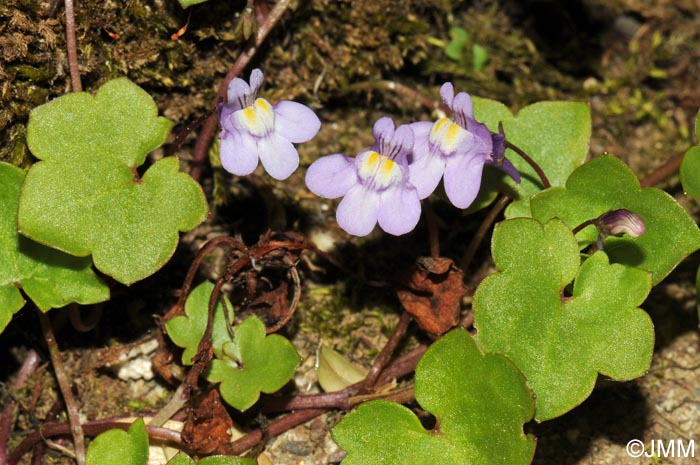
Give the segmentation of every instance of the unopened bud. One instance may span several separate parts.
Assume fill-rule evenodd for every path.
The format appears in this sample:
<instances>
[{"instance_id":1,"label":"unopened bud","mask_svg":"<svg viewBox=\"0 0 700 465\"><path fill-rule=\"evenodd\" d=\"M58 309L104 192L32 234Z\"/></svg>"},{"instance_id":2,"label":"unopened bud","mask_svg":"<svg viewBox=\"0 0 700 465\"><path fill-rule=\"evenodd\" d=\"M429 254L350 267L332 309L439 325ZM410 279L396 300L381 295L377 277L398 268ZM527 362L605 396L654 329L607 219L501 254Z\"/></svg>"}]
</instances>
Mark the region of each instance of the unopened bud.
<instances>
[{"instance_id":1,"label":"unopened bud","mask_svg":"<svg viewBox=\"0 0 700 465\"><path fill-rule=\"evenodd\" d=\"M636 214L626 209L619 209L606 212L595 220L595 224L601 234L605 236L611 235L614 236L620 236L625 233L632 237L638 237L646 232L646 227L644 221Z\"/></svg>"}]
</instances>

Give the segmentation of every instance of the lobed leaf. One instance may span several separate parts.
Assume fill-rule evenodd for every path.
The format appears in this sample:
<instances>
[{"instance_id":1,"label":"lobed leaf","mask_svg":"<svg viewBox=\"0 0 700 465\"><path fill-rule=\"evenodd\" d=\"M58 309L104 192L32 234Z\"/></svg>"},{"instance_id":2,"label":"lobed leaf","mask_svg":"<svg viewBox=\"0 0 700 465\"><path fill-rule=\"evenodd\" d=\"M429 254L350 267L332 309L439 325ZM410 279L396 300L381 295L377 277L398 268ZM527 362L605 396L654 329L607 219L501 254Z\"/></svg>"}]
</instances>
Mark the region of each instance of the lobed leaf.
<instances>
[{"instance_id":1,"label":"lobed leaf","mask_svg":"<svg viewBox=\"0 0 700 465\"><path fill-rule=\"evenodd\" d=\"M605 241L605 249L612 261L644 269L653 273L653 284L657 284L667 276L683 258L700 248L700 230L679 204L667 193L655 188L641 188L638 179L627 166L614 156L603 156L594 159L577 169L567 181L565 187L556 187L534 196L531 202L532 217L543 222L555 217L560 219L571 228L611 210L626 209L638 214L645 221L647 232L639 237L608 237ZM578 234L582 247L596 241L597 233L595 227L589 226Z\"/></svg>"},{"instance_id":2,"label":"lobed leaf","mask_svg":"<svg viewBox=\"0 0 700 465\"><path fill-rule=\"evenodd\" d=\"M192 358L196 355L199 344L206 330L208 319L208 309L210 297L215 287L213 283L206 281L200 284L191 291L185 303L185 309L186 316L178 316L166 321L165 328L170 338L177 346L185 349L182 355L182 364L187 365L192 365ZM228 330L224 306L221 302L221 298L223 298L229 311L229 321L233 321L233 306L224 294L222 294L214 309L214 318L212 330L212 347L216 356L221 357L223 344L232 340Z\"/></svg>"},{"instance_id":3,"label":"lobed leaf","mask_svg":"<svg viewBox=\"0 0 700 465\"><path fill-rule=\"evenodd\" d=\"M292 377L300 361L300 357L290 342L281 335L275 334L267 336L263 322L257 316L250 316L234 328L234 340L223 345L223 357L212 360L207 377L210 382L221 382L219 389L223 398L228 404L241 411L247 410L258 400L260 392L273 393L282 388Z\"/></svg>"},{"instance_id":4,"label":"lobed leaf","mask_svg":"<svg viewBox=\"0 0 700 465\"><path fill-rule=\"evenodd\" d=\"M505 221L496 227L492 241L492 252L499 272L483 281L474 297L475 326L478 330L478 339L485 350L507 356L523 372L537 396L536 420L543 421L562 415L581 403L590 395L599 373L616 380L629 380L644 374L650 365L654 342L653 325L648 315L638 307L645 299L651 287L651 274L645 271L617 264L610 264L605 252L596 252L581 265L578 244L570 229L558 219L551 220L544 225L533 219L519 218ZM574 280L572 294L567 297L567 287Z\"/></svg>"},{"instance_id":5,"label":"lobed leaf","mask_svg":"<svg viewBox=\"0 0 700 465\"><path fill-rule=\"evenodd\" d=\"M124 77L109 82L102 86L94 97L86 93L74 93L60 97L33 110L28 123L27 142L32 153L41 160L30 168L23 187L19 210L19 230L25 235L37 241L76 256L92 255L96 268L125 284L130 284L154 273L170 259L178 242L178 232L192 229L203 220L207 212L206 200L200 186L186 174L179 171L179 161L174 157L167 157L153 163L141 178L137 170L144 162L147 154L162 144L172 126L172 122L157 115L157 107L147 93Z\"/></svg>"},{"instance_id":6,"label":"lobed leaf","mask_svg":"<svg viewBox=\"0 0 700 465\"><path fill-rule=\"evenodd\" d=\"M98 435L91 443L87 451L86 462L87 465L147 465L149 456L149 440L144 420L140 418L134 421L127 432L120 429L112 429Z\"/></svg>"},{"instance_id":7,"label":"lobed leaf","mask_svg":"<svg viewBox=\"0 0 700 465\"><path fill-rule=\"evenodd\" d=\"M426 430L413 412L404 406L383 400L371 401L361 405L347 415L332 431L334 440L348 453L341 465L414 465L477 465L509 465L530 464L536 447L534 437L523 434L523 424L531 419L534 412L534 401L522 375L509 361L499 355L483 354L471 336L465 330L457 329L448 333L433 344L424 355L416 368L415 385L415 400L425 409L436 416L438 426L432 431Z\"/></svg>"},{"instance_id":8,"label":"lobed leaf","mask_svg":"<svg viewBox=\"0 0 700 465\"><path fill-rule=\"evenodd\" d=\"M74 257L33 242L17 234L17 212L21 188L25 175L23 170L5 163L0 164L0 260L0 333L4 330L14 314L25 304L20 289L43 311L64 306L72 302L83 304L91 304L109 300L109 287L91 270L91 259Z\"/></svg>"},{"instance_id":9,"label":"lobed leaf","mask_svg":"<svg viewBox=\"0 0 700 465\"><path fill-rule=\"evenodd\" d=\"M540 165L553 186L563 186L569 175L584 162L588 153L591 130L590 106L582 102L564 102L560 101L540 102L528 106L522 109L515 115L502 103L473 96L474 113L477 120L485 123L492 132L497 132L499 121L503 123L506 139L523 150ZM521 174L521 183L517 184L507 176L501 174L499 183L491 182L483 184L480 199L495 197L495 193L500 182L505 182L518 196L517 201L510 204L506 211L506 217L529 216L529 197L543 189L539 178L533 169L518 155L508 148L505 155L515 166Z\"/></svg>"}]
</instances>

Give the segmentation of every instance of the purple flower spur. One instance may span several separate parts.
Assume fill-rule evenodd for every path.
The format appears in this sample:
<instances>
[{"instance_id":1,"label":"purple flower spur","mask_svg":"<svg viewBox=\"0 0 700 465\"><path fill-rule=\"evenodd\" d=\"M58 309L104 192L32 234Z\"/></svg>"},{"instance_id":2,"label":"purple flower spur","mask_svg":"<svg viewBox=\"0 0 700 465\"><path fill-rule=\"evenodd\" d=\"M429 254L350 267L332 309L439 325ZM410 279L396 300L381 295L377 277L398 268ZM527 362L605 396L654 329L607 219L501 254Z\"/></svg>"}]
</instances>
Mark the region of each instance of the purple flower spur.
<instances>
[{"instance_id":1,"label":"purple flower spur","mask_svg":"<svg viewBox=\"0 0 700 465\"><path fill-rule=\"evenodd\" d=\"M262 71L256 68L250 74L250 85L240 78L234 78L228 86L228 102L220 109L220 120L222 129L219 136L221 142L220 153L222 165L228 172L238 175L247 175L254 171L260 159L265 170L275 179L284 180L294 172L299 164L299 155L293 143L306 142L315 136L320 128L320 121L314 112L307 106L291 101L280 101L273 105L263 98L255 98L264 78Z\"/></svg>"},{"instance_id":2,"label":"purple flower spur","mask_svg":"<svg viewBox=\"0 0 700 465\"><path fill-rule=\"evenodd\" d=\"M395 129L393 121L387 116L376 121L373 131L376 141L370 150L361 152L354 159L339 153L325 156L312 163L306 174L306 184L313 193L322 197L332 199L343 197L337 209L336 216L338 223L346 232L358 236L364 236L370 233L378 222L383 230L393 235L402 235L414 229L419 220L421 212L420 200L416 188L408 181L408 165L407 156L412 150L414 139L413 130L406 124Z\"/></svg>"},{"instance_id":3,"label":"purple flower spur","mask_svg":"<svg viewBox=\"0 0 700 465\"><path fill-rule=\"evenodd\" d=\"M492 135L485 125L475 120L471 98L466 92L460 92L455 97L453 85L448 82L441 87L440 92L443 101L450 111L451 117L444 117L435 122L419 122L411 124L415 137L413 160L410 166L410 181L417 189L421 199L428 197L436 188L443 175L445 191L452 204L459 208L467 208L474 200L479 191L484 164L492 164L501 168L519 183L520 177L513 165L504 157L505 143L502 134Z\"/></svg>"}]
</instances>

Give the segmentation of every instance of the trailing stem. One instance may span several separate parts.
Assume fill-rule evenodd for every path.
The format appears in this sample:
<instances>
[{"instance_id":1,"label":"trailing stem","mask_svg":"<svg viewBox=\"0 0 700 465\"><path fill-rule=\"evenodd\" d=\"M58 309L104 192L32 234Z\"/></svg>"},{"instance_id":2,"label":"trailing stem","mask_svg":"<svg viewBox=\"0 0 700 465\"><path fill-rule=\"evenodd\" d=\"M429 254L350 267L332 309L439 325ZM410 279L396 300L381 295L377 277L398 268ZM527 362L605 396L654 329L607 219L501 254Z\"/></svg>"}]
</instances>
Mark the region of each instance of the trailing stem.
<instances>
[{"instance_id":1,"label":"trailing stem","mask_svg":"<svg viewBox=\"0 0 700 465\"><path fill-rule=\"evenodd\" d=\"M64 0L66 23L66 38L67 52L69 64L69 69L71 81L71 87L73 92L81 92L82 90L77 51L76 31L74 5L73 0Z\"/></svg>"},{"instance_id":2,"label":"trailing stem","mask_svg":"<svg viewBox=\"0 0 700 465\"><path fill-rule=\"evenodd\" d=\"M533 169L537 174L545 190L551 187L551 184L541 167L525 152L517 146L510 142L506 139L505 143L506 147L512 150L516 153L528 163Z\"/></svg>"},{"instance_id":3,"label":"trailing stem","mask_svg":"<svg viewBox=\"0 0 700 465\"><path fill-rule=\"evenodd\" d=\"M61 355L48 317L45 313L38 311L39 318L44 338L47 345L57 381L65 403L69 421L71 434L74 442L75 458L78 465L85 465L85 445L84 434L80 422L78 404L72 392L72 385L65 372L61 358Z\"/></svg>"}]
</instances>

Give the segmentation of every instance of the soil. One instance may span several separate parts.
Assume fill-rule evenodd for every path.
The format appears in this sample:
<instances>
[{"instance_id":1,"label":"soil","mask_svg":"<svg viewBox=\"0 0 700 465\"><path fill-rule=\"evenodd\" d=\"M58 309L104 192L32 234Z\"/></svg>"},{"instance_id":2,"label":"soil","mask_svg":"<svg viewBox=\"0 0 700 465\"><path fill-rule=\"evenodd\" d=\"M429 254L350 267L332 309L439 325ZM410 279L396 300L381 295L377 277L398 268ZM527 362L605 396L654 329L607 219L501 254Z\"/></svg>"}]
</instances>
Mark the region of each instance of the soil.
<instances>
[{"instance_id":1,"label":"soil","mask_svg":"<svg viewBox=\"0 0 700 465\"><path fill-rule=\"evenodd\" d=\"M694 143L693 124L700 102L700 3L696 0L534 0L468 1L446 0L295 0L265 42L242 77L255 66L267 73L263 95L271 100L295 99L315 108L324 124L314 141L300 146L302 169L286 182L274 182L261 171L241 180L207 165L201 180L212 209L208 221L184 236L173 260L156 275L128 288L112 283L112 300L103 306L103 317L95 330L80 334L67 324L62 311L52 311L69 378L73 379L85 419L152 414L168 400L173 388L158 378L125 382L100 363L106 355L151 338L157 329L153 315L163 315L174 303L191 259L206 239L222 234L238 234L250 245L267 229L302 231L350 268L381 279L409 266L416 256L428 254L427 232L422 229L396 240L377 232L365 239L350 238L335 223L333 202L313 197L303 184L303 170L320 155L339 152L354 154L372 143L370 127L379 116L388 115L400 123L433 118L419 103L373 85L380 80L394 80L435 99L441 83L451 80L457 89L501 101L514 110L544 99L589 101L593 124L590 155L616 154L642 178ZM183 127L215 108L217 87L239 54L246 50L247 26L256 22L247 13L245 1L210 0L185 11L173 0L79 1L76 16L80 71L84 89L90 93L110 79L126 75L152 95L163 115L177 122L170 141ZM591 399L561 418L526 427L538 437L535 464L585 464L694 463L694 459L630 458L624 448L629 440L690 440L700 436L700 369L695 277L699 259L692 255L654 290L644 305L656 325L656 349L648 375L625 384L601 380ZM3 0L0 13L0 159L27 168L34 160L26 145L26 126L30 109L70 91L62 4L36 0ZM368 368L398 319L399 305L392 293L371 289L315 257L301 266L303 291L299 309L283 333L291 338L304 360L291 390L315 392L314 356L321 341ZM25 307L0 337L0 349L12 357L0 366L0 406L12 401L20 407L9 447L47 420L58 395L50 364L44 364L19 392L9 388L13 375L31 347L47 359L33 310ZM342 415L333 412L267 441L264 454L277 465L338 463L343 457L328 433ZM464 218L439 201L436 205L444 255L458 261L485 212ZM473 68L469 48L462 62L445 57L450 27L462 27L489 55L482 69ZM656 185L672 194L697 220L698 203L684 194L676 174ZM466 271L468 284L475 284L489 265L487 238L476 257L486 265ZM175 151L186 172L192 159L196 130ZM74 463L52 444L42 463ZM201 276L216 276L222 257L207 262ZM414 327L402 351L424 338ZM175 41L170 36L187 24L186 32Z\"/></svg>"}]
</instances>

